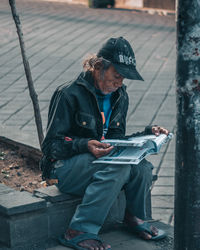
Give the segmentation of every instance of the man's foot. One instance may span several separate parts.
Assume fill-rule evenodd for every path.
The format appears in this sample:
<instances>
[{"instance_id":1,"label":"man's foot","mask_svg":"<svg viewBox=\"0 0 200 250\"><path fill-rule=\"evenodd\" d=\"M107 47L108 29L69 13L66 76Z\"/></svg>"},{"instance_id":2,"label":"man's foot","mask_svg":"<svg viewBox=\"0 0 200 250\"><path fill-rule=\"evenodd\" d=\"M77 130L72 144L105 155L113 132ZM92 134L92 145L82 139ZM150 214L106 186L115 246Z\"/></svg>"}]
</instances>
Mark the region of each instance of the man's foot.
<instances>
[{"instance_id":1,"label":"man's foot","mask_svg":"<svg viewBox=\"0 0 200 250\"><path fill-rule=\"evenodd\" d=\"M111 249L111 246L110 245L106 245L97 240L91 239L87 239L89 240L84 240L77 244L79 245L79 246L88 250L102 250ZM65 238L68 240L70 240L79 235L84 234L84 232L81 232L76 230L68 229L66 233L65 234Z\"/></svg>"},{"instance_id":2,"label":"man's foot","mask_svg":"<svg viewBox=\"0 0 200 250\"><path fill-rule=\"evenodd\" d=\"M126 212L125 214L124 221L131 229L132 227L134 232L134 228L141 226L145 223L144 221L135 216L132 216L130 213ZM144 230L139 231L135 230L139 236L140 237L145 240L151 240L152 238L152 236L157 236L158 234L158 229L156 227L150 226L150 229L151 233L148 232Z\"/></svg>"}]
</instances>

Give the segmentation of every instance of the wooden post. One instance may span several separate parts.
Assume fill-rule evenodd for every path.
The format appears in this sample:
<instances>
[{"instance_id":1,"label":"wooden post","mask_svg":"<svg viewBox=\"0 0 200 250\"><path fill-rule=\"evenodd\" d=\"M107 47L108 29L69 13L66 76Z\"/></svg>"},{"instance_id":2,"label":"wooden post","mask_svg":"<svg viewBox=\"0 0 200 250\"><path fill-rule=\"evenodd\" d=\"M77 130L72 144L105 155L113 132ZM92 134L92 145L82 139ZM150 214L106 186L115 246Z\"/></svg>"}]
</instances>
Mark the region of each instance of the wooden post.
<instances>
[{"instance_id":1,"label":"wooden post","mask_svg":"<svg viewBox=\"0 0 200 250\"><path fill-rule=\"evenodd\" d=\"M177 128L176 151L176 162L175 185L175 237L174 250L200 250L200 0L177 0L177 74L176 78L177 82Z\"/></svg>"},{"instance_id":2,"label":"wooden post","mask_svg":"<svg viewBox=\"0 0 200 250\"><path fill-rule=\"evenodd\" d=\"M33 104L35 120L38 134L38 135L40 146L40 148L44 137L43 132L42 125L42 121L40 111L37 94L36 93L33 82L30 68L27 56L26 55L25 44L23 38L23 34L22 30L19 16L17 13L15 0L9 0L10 5L12 13L13 18L17 29L17 32L19 40L21 51L24 67L27 81L29 90L29 93Z\"/></svg>"}]
</instances>

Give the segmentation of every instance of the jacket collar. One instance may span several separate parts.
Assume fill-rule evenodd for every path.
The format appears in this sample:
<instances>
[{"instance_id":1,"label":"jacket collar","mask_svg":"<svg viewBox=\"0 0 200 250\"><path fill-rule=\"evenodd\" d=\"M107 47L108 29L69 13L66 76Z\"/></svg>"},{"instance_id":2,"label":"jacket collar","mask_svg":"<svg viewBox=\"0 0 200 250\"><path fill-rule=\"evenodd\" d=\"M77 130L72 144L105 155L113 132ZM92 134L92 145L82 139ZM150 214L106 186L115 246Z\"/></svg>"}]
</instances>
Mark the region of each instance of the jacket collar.
<instances>
[{"instance_id":1,"label":"jacket collar","mask_svg":"<svg viewBox=\"0 0 200 250\"><path fill-rule=\"evenodd\" d=\"M91 72L87 71L88 72L80 72L82 73L78 76L77 80L77 84L81 85L87 88L88 90L93 92L94 94L95 92L94 80Z\"/></svg>"}]
</instances>

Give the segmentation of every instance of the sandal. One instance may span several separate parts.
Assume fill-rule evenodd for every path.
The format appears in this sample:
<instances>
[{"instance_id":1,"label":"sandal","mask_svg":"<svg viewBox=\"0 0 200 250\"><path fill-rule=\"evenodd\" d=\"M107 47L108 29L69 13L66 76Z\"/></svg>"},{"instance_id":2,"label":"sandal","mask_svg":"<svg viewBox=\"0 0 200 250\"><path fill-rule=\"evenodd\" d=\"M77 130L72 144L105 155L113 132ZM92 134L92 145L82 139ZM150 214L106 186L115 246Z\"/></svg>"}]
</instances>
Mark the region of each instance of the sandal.
<instances>
[{"instance_id":1,"label":"sandal","mask_svg":"<svg viewBox=\"0 0 200 250\"><path fill-rule=\"evenodd\" d=\"M67 240L64 235L62 236L58 239L59 243L67 247L70 247L77 250L86 250L86 248L84 248L78 245L81 241L88 240L96 240L100 242L101 243L103 243L101 239L95 234L89 233L86 233L78 235L70 240ZM111 248L107 249L105 250L111 250Z\"/></svg>"},{"instance_id":2,"label":"sandal","mask_svg":"<svg viewBox=\"0 0 200 250\"><path fill-rule=\"evenodd\" d=\"M151 239L148 240L158 240L162 239L166 237L166 235L165 231L164 231L160 229L156 229L158 230L158 234L157 235L153 235L152 232L151 227L147 222L143 222L145 223L135 226L129 226L129 228L133 233L140 234L141 232L145 232L151 235L152 236Z\"/></svg>"}]
</instances>

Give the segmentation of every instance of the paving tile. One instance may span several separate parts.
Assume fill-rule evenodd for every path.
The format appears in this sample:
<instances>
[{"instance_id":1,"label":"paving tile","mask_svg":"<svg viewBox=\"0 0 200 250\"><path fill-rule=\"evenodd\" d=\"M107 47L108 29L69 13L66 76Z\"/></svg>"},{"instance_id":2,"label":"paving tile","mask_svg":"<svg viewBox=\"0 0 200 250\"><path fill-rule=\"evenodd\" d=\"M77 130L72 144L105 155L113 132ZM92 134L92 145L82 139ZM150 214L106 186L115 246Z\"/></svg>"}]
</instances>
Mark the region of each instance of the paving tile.
<instances>
[{"instance_id":1,"label":"paving tile","mask_svg":"<svg viewBox=\"0 0 200 250\"><path fill-rule=\"evenodd\" d=\"M155 195L162 196L166 196L166 195L168 196L174 194L174 186L168 185L169 186L164 185L166 186L155 185L153 188L151 194L152 192L152 196L157 196Z\"/></svg>"},{"instance_id":2,"label":"paving tile","mask_svg":"<svg viewBox=\"0 0 200 250\"><path fill-rule=\"evenodd\" d=\"M157 182L156 180L155 186L174 186L174 177L163 176L159 176Z\"/></svg>"},{"instance_id":3,"label":"paving tile","mask_svg":"<svg viewBox=\"0 0 200 250\"><path fill-rule=\"evenodd\" d=\"M152 211L152 215L153 219L161 221L164 223L168 224L172 224L173 222L172 223L173 217L172 219L174 211L173 209L159 208L153 208Z\"/></svg>"},{"instance_id":4,"label":"paving tile","mask_svg":"<svg viewBox=\"0 0 200 250\"><path fill-rule=\"evenodd\" d=\"M161 168L161 170L159 172L159 176L163 176L174 177L175 173L175 169L171 167L167 167L165 168Z\"/></svg>"},{"instance_id":5,"label":"paving tile","mask_svg":"<svg viewBox=\"0 0 200 250\"><path fill-rule=\"evenodd\" d=\"M174 207L174 196L172 195L166 196L162 196L162 195L160 196L152 196L152 209L157 208L161 208L166 209L164 208L169 209L167 208L173 209Z\"/></svg>"}]
</instances>

